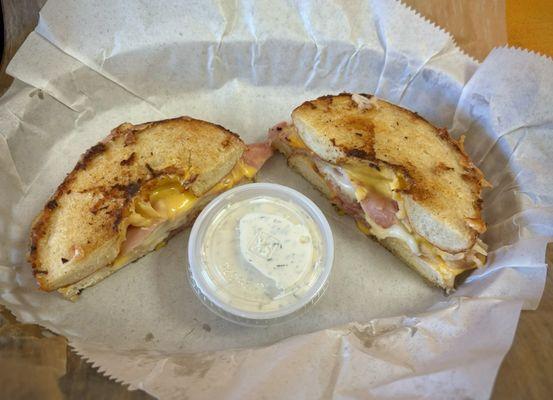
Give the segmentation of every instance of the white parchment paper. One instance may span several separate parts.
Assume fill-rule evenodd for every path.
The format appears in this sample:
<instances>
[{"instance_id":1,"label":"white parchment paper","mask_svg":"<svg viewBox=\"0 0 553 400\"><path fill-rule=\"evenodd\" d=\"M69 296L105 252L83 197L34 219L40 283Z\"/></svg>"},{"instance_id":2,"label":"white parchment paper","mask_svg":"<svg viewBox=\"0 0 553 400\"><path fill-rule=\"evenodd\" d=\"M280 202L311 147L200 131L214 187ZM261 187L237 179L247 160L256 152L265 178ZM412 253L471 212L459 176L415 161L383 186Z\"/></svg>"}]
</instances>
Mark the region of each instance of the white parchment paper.
<instances>
[{"instance_id":1,"label":"white parchment paper","mask_svg":"<svg viewBox=\"0 0 553 400\"><path fill-rule=\"evenodd\" d=\"M520 309L538 306L546 276L545 246L553 237L552 161L546 156L553 151L551 109L553 88L553 62L521 50L497 49L480 65L460 52L449 35L394 1L300 2L264 1L139 2L50 0L42 10L39 25L19 50L7 71L18 79L0 101L0 229L0 298L22 321L39 323L68 337L73 347L111 377L162 398L350 398L418 396L424 398L488 398L501 360L511 344ZM289 185L311 197L327 215L335 236L337 259L326 295L309 312L292 321L269 328L238 327L213 315L196 299L186 280L186 232L174 238L168 245L84 292L77 304L38 291L25 260L30 222L82 152L124 121L135 123L182 115L214 121L238 133L248 142L262 139L271 125L287 118L294 107L310 97L343 91L372 93L418 112L436 125L450 128L453 135L467 134L466 148L494 186L486 195L484 213L490 228L484 237L491 249L488 268L475 272L452 297L430 287L386 251L359 233L350 219L336 215L326 200L287 167L279 155L268 161L257 179Z\"/></svg>"}]
</instances>

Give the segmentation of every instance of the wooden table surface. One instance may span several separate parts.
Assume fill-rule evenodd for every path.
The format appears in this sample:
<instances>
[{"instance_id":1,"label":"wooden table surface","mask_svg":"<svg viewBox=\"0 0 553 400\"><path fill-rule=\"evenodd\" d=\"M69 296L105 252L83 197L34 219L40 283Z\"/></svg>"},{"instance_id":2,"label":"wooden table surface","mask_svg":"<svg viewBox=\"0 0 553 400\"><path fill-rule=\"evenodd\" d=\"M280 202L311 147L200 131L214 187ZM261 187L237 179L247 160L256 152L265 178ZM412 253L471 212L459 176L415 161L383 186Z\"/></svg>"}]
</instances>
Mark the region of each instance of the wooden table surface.
<instances>
[{"instance_id":1,"label":"wooden table surface","mask_svg":"<svg viewBox=\"0 0 553 400\"><path fill-rule=\"evenodd\" d=\"M0 399L97 399L101 398L132 399L147 399L151 396L139 391L129 392L122 386L105 378L68 349L64 338L50 333L36 325L19 324L8 311L0 307ZM481 61L494 46L506 44L527 48L553 57L553 0L442 0L404 0L411 6L429 19L452 33L461 48ZM506 356L498 375L492 399L553 399L553 278L548 275L545 292L538 311L523 311L512 348ZM11 81L4 73L6 65L26 36L36 25L38 11L46 0L1 0L4 19L5 46L0 72L0 94L8 87ZM553 258L553 245L548 250L548 264Z\"/></svg>"}]
</instances>

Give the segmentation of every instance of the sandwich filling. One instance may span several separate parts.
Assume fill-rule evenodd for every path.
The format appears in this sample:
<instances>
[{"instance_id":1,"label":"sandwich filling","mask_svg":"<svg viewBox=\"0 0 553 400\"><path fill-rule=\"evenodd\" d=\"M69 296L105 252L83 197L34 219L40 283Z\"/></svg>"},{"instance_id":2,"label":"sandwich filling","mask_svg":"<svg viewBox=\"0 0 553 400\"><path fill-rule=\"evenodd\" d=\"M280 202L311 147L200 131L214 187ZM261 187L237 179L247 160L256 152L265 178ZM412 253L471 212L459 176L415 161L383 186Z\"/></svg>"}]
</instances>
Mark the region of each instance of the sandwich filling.
<instances>
[{"instance_id":1,"label":"sandwich filling","mask_svg":"<svg viewBox=\"0 0 553 400\"><path fill-rule=\"evenodd\" d=\"M187 185L194 179L193 171L189 171L183 176L163 176L150 183L134 200L128 219L129 224L127 228L126 236L121 246L120 252L113 264L115 267L126 264L147 250L163 245L170 232L193 219L194 215L190 211L196 207L199 202L205 203L205 199L210 200L218 194L231 188L238 184L252 179L266 160L272 155L272 151L267 142L250 145L241 158L227 175L200 198L196 197L192 192L186 189Z\"/></svg>"},{"instance_id":2,"label":"sandwich filling","mask_svg":"<svg viewBox=\"0 0 553 400\"><path fill-rule=\"evenodd\" d=\"M250 181L265 162L273 154L269 143L257 143L248 146L245 152L228 174L221 180L200 197L195 196L188 188L195 178L194 171L190 170L181 175L166 174L155 178L145 183L132 201L125 219L126 230L120 246L119 253L109 268L119 268L151 251L162 247L173 232L190 224L205 205L218 194L231 188L238 184ZM67 288L61 288L61 292L67 291Z\"/></svg>"},{"instance_id":3,"label":"sandwich filling","mask_svg":"<svg viewBox=\"0 0 553 400\"><path fill-rule=\"evenodd\" d=\"M385 164L359 163L348 160L338 165L323 160L312 151L301 138L293 125L279 124L270 133L270 137L286 148L287 156L300 155L309 160L312 171L325 181L333 204L354 218L359 229L364 233L375 237L380 240L391 238L401 241L412 254L422 259L446 280L450 280L464 271L483 266L486 260L487 246L478 238L471 248L458 253L449 253L432 244L412 228L404 204L404 190L408 187L407 176Z\"/></svg>"}]
</instances>

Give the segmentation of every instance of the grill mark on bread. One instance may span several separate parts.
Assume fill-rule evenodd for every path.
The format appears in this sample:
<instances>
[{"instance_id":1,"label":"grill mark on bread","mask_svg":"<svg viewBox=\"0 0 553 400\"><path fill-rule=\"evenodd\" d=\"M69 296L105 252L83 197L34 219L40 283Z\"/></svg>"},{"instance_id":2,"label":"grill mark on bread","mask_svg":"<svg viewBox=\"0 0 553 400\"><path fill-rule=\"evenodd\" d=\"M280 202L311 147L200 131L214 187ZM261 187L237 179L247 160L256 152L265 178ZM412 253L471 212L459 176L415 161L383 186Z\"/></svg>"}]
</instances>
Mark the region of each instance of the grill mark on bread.
<instances>
[{"instance_id":1,"label":"grill mark on bread","mask_svg":"<svg viewBox=\"0 0 553 400\"><path fill-rule=\"evenodd\" d=\"M42 270L33 269L32 273L34 276L39 275L47 275L48 273L48 271Z\"/></svg>"},{"instance_id":2,"label":"grill mark on bread","mask_svg":"<svg viewBox=\"0 0 553 400\"><path fill-rule=\"evenodd\" d=\"M187 223L180 227L178 227L170 231L167 237L163 242L166 243L176 235L192 225L195 220L201 211L200 209L193 212L188 219ZM79 296L85 288L92 285L88 285L85 287L77 289L75 295ZM143 255L133 260L128 264L133 264L139 260L148 254L143 254ZM73 284L63 287L65 288L69 288L74 285L79 285L80 281ZM114 273L118 268L112 270ZM110 268L109 266L104 268ZM68 297L65 294L63 295Z\"/></svg>"},{"instance_id":3,"label":"grill mark on bread","mask_svg":"<svg viewBox=\"0 0 553 400\"><path fill-rule=\"evenodd\" d=\"M48 210L54 210L57 206L58 208L58 202L54 199L52 200L51 200L46 204L46 208L50 209Z\"/></svg>"},{"instance_id":4,"label":"grill mark on bread","mask_svg":"<svg viewBox=\"0 0 553 400\"><path fill-rule=\"evenodd\" d=\"M117 189L123 192L126 198L129 199L135 195L140 190L140 186L141 186L139 181L135 182L132 182L126 185L118 185L120 184L113 186Z\"/></svg>"},{"instance_id":5,"label":"grill mark on bread","mask_svg":"<svg viewBox=\"0 0 553 400\"><path fill-rule=\"evenodd\" d=\"M374 159L374 156L369 154L365 150L361 149L350 149L346 150L346 155L349 157L354 157L367 160L371 160Z\"/></svg>"},{"instance_id":6,"label":"grill mark on bread","mask_svg":"<svg viewBox=\"0 0 553 400\"><path fill-rule=\"evenodd\" d=\"M83 169L87 169L86 168L91 161L100 154L101 154L107 150L107 145L101 142L95 145L86 151L79 162L76 167L77 170Z\"/></svg>"},{"instance_id":7,"label":"grill mark on bread","mask_svg":"<svg viewBox=\"0 0 553 400\"><path fill-rule=\"evenodd\" d=\"M335 96L333 95L324 95L320 97L316 100L322 100L326 102L328 104L332 104L334 100Z\"/></svg>"},{"instance_id":8,"label":"grill mark on bread","mask_svg":"<svg viewBox=\"0 0 553 400\"><path fill-rule=\"evenodd\" d=\"M116 183L111 186L96 186L84 189L77 192L82 194L87 193L97 194L102 196L94 206L93 208L97 209L97 207L100 207L103 200L104 201L119 198L125 198L133 195L137 193L141 185L141 181L137 181L124 184Z\"/></svg>"},{"instance_id":9,"label":"grill mark on bread","mask_svg":"<svg viewBox=\"0 0 553 400\"><path fill-rule=\"evenodd\" d=\"M134 130L130 130L127 134L126 132L124 143L125 147L136 143L137 142L136 131Z\"/></svg>"},{"instance_id":10,"label":"grill mark on bread","mask_svg":"<svg viewBox=\"0 0 553 400\"><path fill-rule=\"evenodd\" d=\"M480 181L479 177L474 174L475 173L470 172L468 173L461 174L461 178L470 184L473 190L479 185L479 181Z\"/></svg>"},{"instance_id":11,"label":"grill mark on bread","mask_svg":"<svg viewBox=\"0 0 553 400\"><path fill-rule=\"evenodd\" d=\"M145 165L149 172L151 176L155 178L157 175L156 171L151 167L149 163L146 163Z\"/></svg>"},{"instance_id":12,"label":"grill mark on bread","mask_svg":"<svg viewBox=\"0 0 553 400\"><path fill-rule=\"evenodd\" d=\"M408 184L408 188L403 191L405 193L410 195L414 200L419 202L430 199L434 196L435 192L426 187L424 180L420 177L419 172L411 163L406 163L409 165L403 166L405 171L404 176L409 176Z\"/></svg>"},{"instance_id":13,"label":"grill mark on bread","mask_svg":"<svg viewBox=\"0 0 553 400\"><path fill-rule=\"evenodd\" d=\"M108 205L103 205L104 203L104 198L101 198L90 211L95 215L99 212L104 210L108 208Z\"/></svg>"},{"instance_id":14,"label":"grill mark on bread","mask_svg":"<svg viewBox=\"0 0 553 400\"><path fill-rule=\"evenodd\" d=\"M115 219L114 219L112 227L114 231L118 231L118 230L123 218L123 209L118 209L114 211L115 217Z\"/></svg>"},{"instance_id":15,"label":"grill mark on bread","mask_svg":"<svg viewBox=\"0 0 553 400\"><path fill-rule=\"evenodd\" d=\"M221 146L224 148L228 147L230 145L230 141L229 138L225 138L221 143Z\"/></svg>"},{"instance_id":16,"label":"grill mark on bread","mask_svg":"<svg viewBox=\"0 0 553 400\"><path fill-rule=\"evenodd\" d=\"M448 166L442 162L438 162L434 168L434 172L437 174L440 174L447 171L454 170L454 168Z\"/></svg>"},{"instance_id":17,"label":"grill mark on bread","mask_svg":"<svg viewBox=\"0 0 553 400\"><path fill-rule=\"evenodd\" d=\"M473 203L474 211L474 215L469 218L473 221L467 224L474 233L474 238L477 238L477 233L483 233L486 229L486 225L481 215L482 207L482 203L481 192L483 187L492 187L485 179L483 174L480 169L475 166L464 149L464 136L461 136L459 140L453 139L449 134L446 129L440 129L436 128L438 137L449 145L452 149L461 156L460 163L463 166L465 173L461 174L461 178L470 185L472 192L477 196ZM475 226L485 226L481 229L474 229Z\"/></svg>"},{"instance_id":18,"label":"grill mark on bread","mask_svg":"<svg viewBox=\"0 0 553 400\"><path fill-rule=\"evenodd\" d=\"M185 171L182 170L182 168L179 168L175 166L169 166L167 167L157 171L158 174L163 175L167 174L170 175L176 175L185 174Z\"/></svg>"},{"instance_id":19,"label":"grill mark on bread","mask_svg":"<svg viewBox=\"0 0 553 400\"><path fill-rule=\"evenodd\" d=\"M120 164L122 166L128 166L133 164L136 158L136 153L134 152L132 152L130 156L127 158L121 161Z\"/></svg>"},{"instance_id":20,"label":"grill mark on bread","mask_svg":"<svg viewBox=\"0 0 553 400\"><path fill-rule=\"evenodd\" d=\"M425 122L428 122L416 112L415 112L408 110L409 112L409 114L412 120L417 121L417 120ZM447 131L446 132L447 134Z\"/></svg>"},{"instance_id":21,"label":"grill mark on bread","mask_svg":"<svg viewBox=\"0 0 553 400\"><path fill-rule=\"evenodd\" d=\"M158 170L154 169L149 163L146 163L145 165L149 172L152 178L156 178L163 175L186 175L186 171L183 171L183 169L175 166L169 166L165 168ZM190 183L194 181L197 177L197 175L193 175L193 179L186 180L189 184Z\"/></svg>"},{"instance_id":22,"label":"grill mark on bread","mask_svg":"<svg viewBox=\"0 0 553 400\"><path fill-rule=\"evenodd\" d=\"M353 116L351 117L341 118L335 121L337 127L345 127L352 130L355 136L352 138L351 143L336 145L336 141L331 141L335 146L339 148L349 157L354 157L365 160L370 160L375 161L376 157L374 147L374 125L369 121L364 120L358 117Z\"/></svg>"}]
</instances>

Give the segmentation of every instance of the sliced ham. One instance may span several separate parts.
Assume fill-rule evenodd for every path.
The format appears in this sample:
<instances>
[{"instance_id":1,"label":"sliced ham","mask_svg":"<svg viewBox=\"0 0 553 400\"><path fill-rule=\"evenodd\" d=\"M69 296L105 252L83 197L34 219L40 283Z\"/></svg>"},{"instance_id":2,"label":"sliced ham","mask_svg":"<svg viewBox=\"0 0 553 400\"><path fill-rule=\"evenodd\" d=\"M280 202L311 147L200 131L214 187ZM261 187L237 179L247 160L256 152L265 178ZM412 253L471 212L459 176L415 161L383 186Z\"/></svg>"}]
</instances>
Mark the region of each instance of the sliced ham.
<instances>
[{"instance_id":1,"label":"sliced ham","mask_svg":"<svg viewBox=\"0 0 553 400\"><path fill-rule=\"evenodd\" d=\"M258 169L272 156L273 152L269 140L264 142L256 143L248 145L248 149L244 153L242 157L245 163L250 166Z\"/></svg>"},{"instance_id":2,"label":"sliced ham","mask_svg":"<svg viewBox=\"0 0 553 400\"><path fill-rule=\"evenodd\" d=\"M348 195L343 192L337 184L329 179L326 179L327 184L328 184L335 196L331 201L337 206L345 212L354 217L364 216L363 211L357 201L352 201Z\"/></svg>"},{"instance_id":3,"label":"sliced ham","mask_svg":"<svg viewBox=\"0 0 553 400\"><path fill-rule=\"evenodd\" d=\"M160 222L154 223L148 227L137 227L130 225L127 229L126 238L121 247L119 255L121 256L129 253L136 247L143 243L146 238L160 225L161 221Z\"/></svg>"},{"instance_id":4,"label":"sliced ham","mask_svg":"<svg viewBox=\"0 0 553 400\"><path fill-rule=\"evenodd\" d=\"M363 215L363 211L357 202L353 202L344 196L340 196L341 193L335 197L332 201L336 205L345 212L354 217L358 216Z\"/></svg>"},{"instance_id":5,"label":"sliced ham","mask_svg":"<svg viewBox=\"0 0 553 400\"><path fill-rule=\"evenodd\" d=\"M268 135L270 143L271 142L273 141L282 134L284 128L288 126L288 122L281 122L269 129Z\"/></svg>"},{"instance_id":6,"label":"sliced ham","mask_svg":"<svg viewBox=\"0 0 553 400\"><path fill-rule=\"evenodd\" d=\"M390 199L374 191L370 191L365 198L360 203L363 210L375 223L384 228L388 228L397 222L395 214L399 210L398 205L393 199Z\"/></svg>"}]
</instances>

